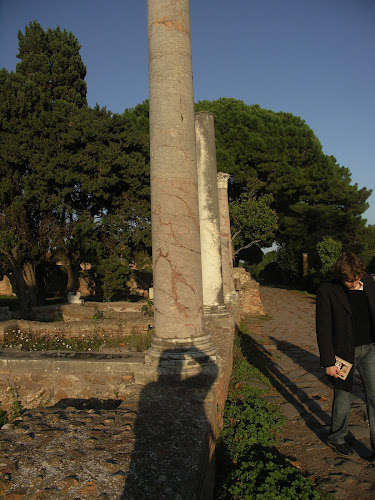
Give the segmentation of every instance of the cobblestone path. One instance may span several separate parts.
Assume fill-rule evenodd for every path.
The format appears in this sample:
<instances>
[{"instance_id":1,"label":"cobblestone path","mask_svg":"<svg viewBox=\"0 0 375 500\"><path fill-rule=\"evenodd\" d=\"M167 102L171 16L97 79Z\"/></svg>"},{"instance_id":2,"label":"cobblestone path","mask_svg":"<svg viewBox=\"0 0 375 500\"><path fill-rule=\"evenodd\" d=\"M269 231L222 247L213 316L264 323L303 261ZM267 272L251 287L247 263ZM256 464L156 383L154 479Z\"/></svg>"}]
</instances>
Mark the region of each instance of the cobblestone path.
<instances>
[{"instance_id":1,"label":"cobblestone path","mask_svg":"<svg viewBox=\"0 0 375 500\"><path fill-rule=\"evenodd\" d=\"M367 500L375 499L375 468L368 468L368 459L371 455L371 451L366 411L365 399L360 380L356 377L354 386L352 410L350 418L350 434L354 453L349 459L337 455L326 443L329 428L332 397L332 390L320 364L315 332L315 296L294 291L270 287L260 287L261 297L269 319L248 321L248 328L256 342L254 347L267 355L266 373L276 390L268 399L280 405L281 410L287 418L287 425L280 439L280 451L291 458L294 464L310 476L320 491L332 494L337 499Z\"/></svg>"}]
</instances>

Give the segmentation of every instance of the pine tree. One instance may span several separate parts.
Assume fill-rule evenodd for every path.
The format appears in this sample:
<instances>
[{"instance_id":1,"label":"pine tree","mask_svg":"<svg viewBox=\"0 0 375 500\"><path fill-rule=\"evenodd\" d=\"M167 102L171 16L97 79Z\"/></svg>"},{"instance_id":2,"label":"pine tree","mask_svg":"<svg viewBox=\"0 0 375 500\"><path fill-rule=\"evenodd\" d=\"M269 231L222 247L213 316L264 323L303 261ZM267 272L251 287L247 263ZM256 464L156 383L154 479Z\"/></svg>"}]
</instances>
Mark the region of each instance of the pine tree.
<instances>
[{"instance_id":1,"label":"pine tree","mask_svg":"<svg viewBox=\"0 0 375 500\"><path fill-rule=\"evenodd\" d=\"M86 70L80 58L78 42L72 34L59 29L44 31L35 20L25 27L25 34L19 33L19 61L15 73L2 69L0 73L0 130L1 134L0 155L1 184L0 189L0 235L2 250L1 266L3 272L9 276L19 298L23 317L29 316L31 307L38 304L41 298L38 294L37 268L51 249L51 235L54 231L56 197L61 196L56 189L56 170L61 154L61 138L69 129L72 115L86 105L86 85L84 81Z\"/></svg>"}]
</instances>

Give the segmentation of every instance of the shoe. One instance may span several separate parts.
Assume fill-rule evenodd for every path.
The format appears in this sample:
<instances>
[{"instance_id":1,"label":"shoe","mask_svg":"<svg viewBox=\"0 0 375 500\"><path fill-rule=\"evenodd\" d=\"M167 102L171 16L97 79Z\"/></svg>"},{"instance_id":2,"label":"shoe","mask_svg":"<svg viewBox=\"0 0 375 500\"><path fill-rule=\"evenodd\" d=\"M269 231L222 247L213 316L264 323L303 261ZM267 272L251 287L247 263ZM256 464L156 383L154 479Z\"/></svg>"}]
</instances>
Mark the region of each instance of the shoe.
<instances>
[{"instance_id":1,"label":"shoe","mask_svg":"<svg viewBox=\"0 0 375 500\"><path fill-rule=\"evenodd\" d=\"M351 447L346 443L335 444L328 441L328 445L335 451L339 454L343 456L349 456L353 454L353 451Z\"/></svg>"},{"instance_id":2,"label":"shoe","mask_svg":"<svg viewBox=\"0 0 375 500\"><path fill-rule=\"evenodd\" d=\"M367 463L366 468L374 468L375 466L375 457L372 457L368 459L368 465Z\"/></svg>"}]
</instances>

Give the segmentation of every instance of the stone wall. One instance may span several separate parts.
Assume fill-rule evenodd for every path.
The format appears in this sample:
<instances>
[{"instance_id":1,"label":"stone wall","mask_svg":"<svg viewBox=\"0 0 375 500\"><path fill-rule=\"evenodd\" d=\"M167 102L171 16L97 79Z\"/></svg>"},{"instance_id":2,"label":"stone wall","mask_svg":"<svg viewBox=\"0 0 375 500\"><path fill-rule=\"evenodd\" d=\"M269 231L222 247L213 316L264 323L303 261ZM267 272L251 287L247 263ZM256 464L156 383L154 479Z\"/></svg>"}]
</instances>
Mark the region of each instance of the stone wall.
<instances>
[{"instance_id":1,"label":"stone wall","mask_svg":"<svg viewBox=\"0 0 375 500\"><path fill-rule=\"evenodd\" d=\"M134 367L144 361L144 354L138 353L115 355L92 353L40 352L15 352L11 353L2 351L0 355L0 399L3 409L9 408L16 398L21 404L23 409L27 409L54 405L63 399L87 399L94 398L99 400L114 399L122 399L128 382L134 380Z\"/></svg>"},{"instance_id":2,"label":"stone wall","mask_svg":"<svg viewBox=\"0 0 375 500\"><path fill-rule=\"evenodd\" d=\"M122 400L126 406L129 399L129 390L134 398L137 386L140 394L146 385L133 383L140 379L137 375L144 368L144 353L126 354L102 354L86 353L82 355L75 353L31 353L19 352L7 353L0 354L0 399L3 403L3 408L10 408L16 396L24 408L40 408L53 406L60 402L78 400ZM190 483L189 498L197 498L206 500L212 498L215 478L215 464L214 455L216 443L221 428L224 408L232 368L233 352L233 338L236 325L233 318L237 316L237 311L232 310L230 316L205 320L205 330L212 335L217 351L217 360L218 376L204 400L204 410L208 424L206 433L191 421L191 428L181 430L187 434L194 445L185 451L187 464L195 461L199 465L198 472ZM199 394L200 387L186 385L184 391L173 391L174 397L198 408ZM160 459L164 461L162 466L173 471L174 463L164 463L171 454L166 452ZM172 443L165 442L165 450L176 445ZM154 425L155 419L150 419L149 424ZM157 401L158 396L154 394L153 398Z\"/></svg>"},{"instance_id":3,"label":"stone wall","mask_svg":"<svg viewBox=\"0 0 375 500\"><path fill-rule=\"evenodd\" d=\"M128 303L130 302L96 303L91 302L82 305L72 304L65 304L35 308L33 312L34 317L33 321L11 319L7 321L0 322L0 342L2 342L7 334L17 331L37 337L47 337L62 336L66 338L74 338L84 336L118 336L129 335L135 332L146 332L153 323L153 318L146 316L141 309L147 302Z\"/></svg>"},{"instance_id":4,"label":"stone wall","mask_svg":"<svg viewBox=\"0 0 375 500\"><path fill-rule=\"evenodd\" d=\"M240 303L239 310L241 315L267 315L260 297L259 287L259 283L252 279L250 274L243 268L234 268L234 277L235 287L238 294Z\"/></svg>"},{"instance_id":5,"label":"stone wall","mask_svg":"<svg viewBox=\"0 0 375 500\"><path fill-rule=\"evenodd\" d=\"M10 407L16 397L24 408L50 407L63 400L123 400L125 405L130 391L141 390L146 386L136 382L143 378L138 376L144 368L144 353L120 353L115 354L101 353L66 353L50 352L36 353L14 352L10 353L3 350L0 355L0 399L5 409ZM204 400L204 407L209 427L200 445L192 457L186 456L187 461L194 459L199 466L199 474L190 486L194 494L191 498L208 499L212 498L215 479L215 448L222 424L223 414L233 362L233 338L237 321L244 314L252 310L261 315L259 303L253 309L247 300L260 300L259 287L242 268L236 275L237 279L238 299L229 306L229 315L215 318L211 317L204 320L204 331L211 335L217 351L216 362L218 370L218 377ZM85 324L90 325L92 320L83 318L102 305L95 305L89 307L77 305L62 305L64 315L77 321L61 322L61 326L74 333L78 329L82 332ZM140 304L123 305L114 303L106 305L107 310L103 309L103 314L134 318L139 317ZM194 403L196 388L192 387L192 395L187 389L178 396ZM111 324L115 324L113 319L105 319L93 323L101 326L108 332ZM46 323L28 322L29 328L46 328ZM145 325L149 324L150 318L142 318ZM193 425L190 433L195 429ZM170 467L175 467L171 462Z\"/></svg>"}]
</instances>

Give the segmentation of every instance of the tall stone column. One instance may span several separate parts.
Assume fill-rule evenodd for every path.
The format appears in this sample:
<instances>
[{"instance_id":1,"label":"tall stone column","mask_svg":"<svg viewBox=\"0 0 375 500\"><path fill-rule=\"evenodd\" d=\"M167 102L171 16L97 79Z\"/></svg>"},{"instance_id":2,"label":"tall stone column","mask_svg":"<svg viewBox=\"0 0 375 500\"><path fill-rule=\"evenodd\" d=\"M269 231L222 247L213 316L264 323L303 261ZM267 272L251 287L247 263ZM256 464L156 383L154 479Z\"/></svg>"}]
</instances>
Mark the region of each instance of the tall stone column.
<instances>
[{"instance_id":1,"label":"tall stone column","mask_svg":"<svg viewBox=\"0 0 375 500\"><path fill-rule=\"evenodd\" d=\"M195 117L196 150L197 160L199 206L201 241L202 278L203 286L203 302L205 315L210 314L220 314L225 312L224 302L222 272L220 228L220 219L218 191L214 115L210 112L198 112Z\"/></svg>"},{"instance_id":2,"label":"tall stone column","mask_svg":"<svg viewBox=\"0 0 375 500\"><path fill-rule=\"evenodd\" d=\"M205 357L214 355L215 350L210 337L203 332L203 308L200 239L195 138L195 123L192 68L189 7L189 0L148 0L149 77L150 119L151 194L154 289L155 335L146 359L149 364L171 364L175 361L188 358L191 346L191 357Z\"/></svg>"},{"instance_id":3,"label":"tall stone column","mask_svg":"<svg viewBox=\"0 0 375 500\"><path fill-rule=\"evenodd\" d=\"M228 182L230 175L226 173L220 172L217 174L220 217L221 251L222 255L222 264L223 286L224 298L225 302L231 301L236 295L234 284L233 271L233 261L231 235L229 210L228 193Z\"/></svg>"}]
</instances>

